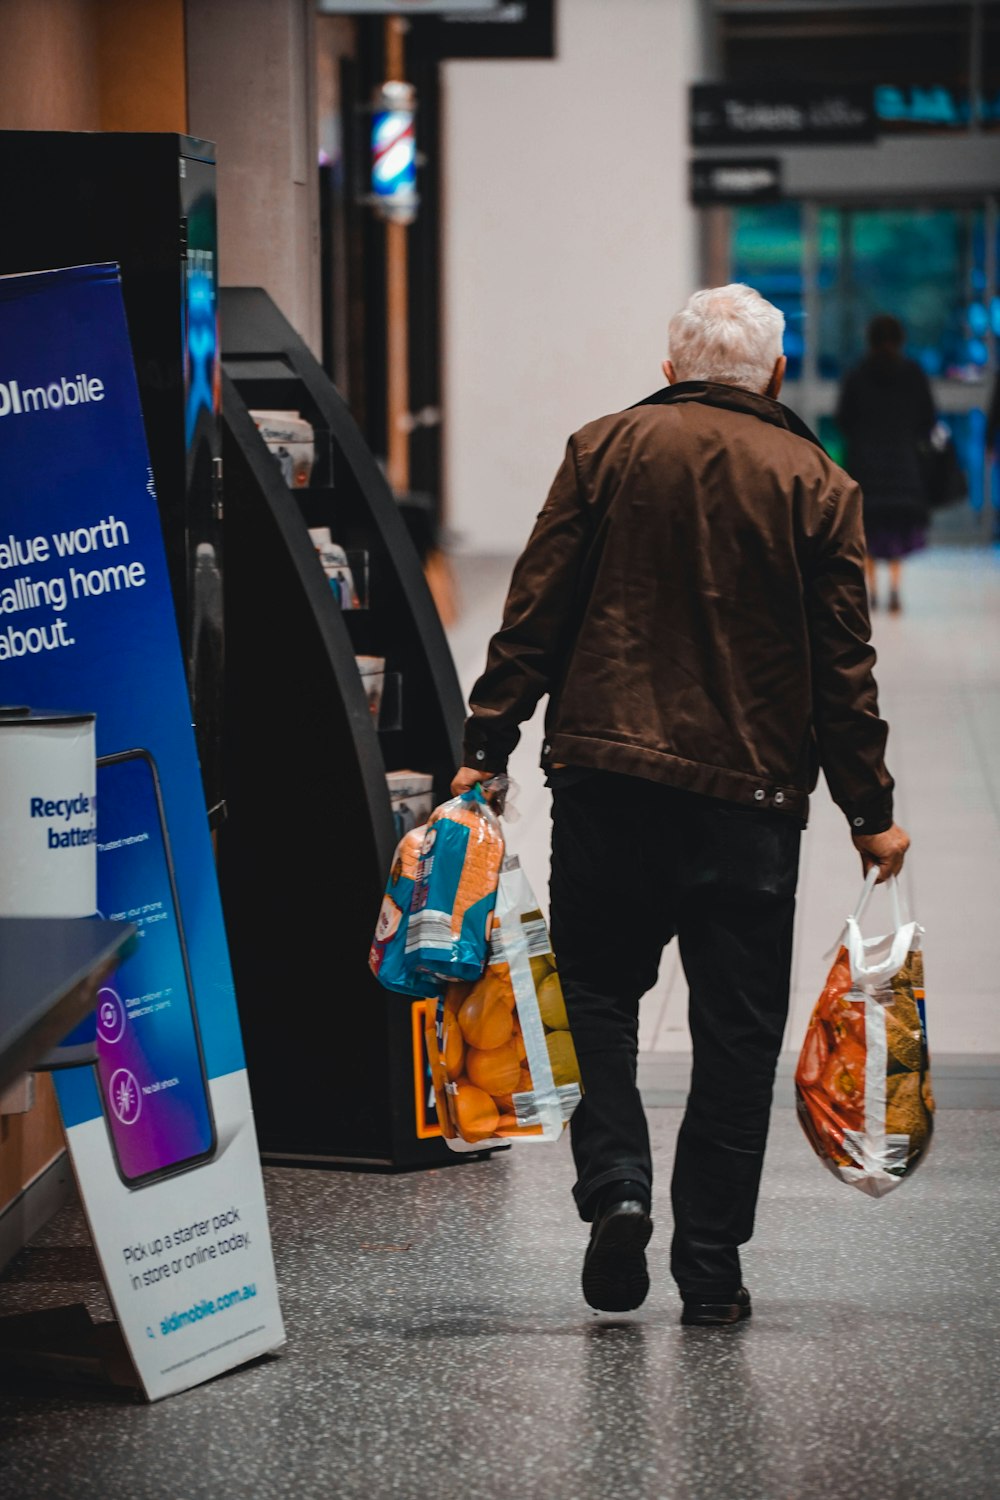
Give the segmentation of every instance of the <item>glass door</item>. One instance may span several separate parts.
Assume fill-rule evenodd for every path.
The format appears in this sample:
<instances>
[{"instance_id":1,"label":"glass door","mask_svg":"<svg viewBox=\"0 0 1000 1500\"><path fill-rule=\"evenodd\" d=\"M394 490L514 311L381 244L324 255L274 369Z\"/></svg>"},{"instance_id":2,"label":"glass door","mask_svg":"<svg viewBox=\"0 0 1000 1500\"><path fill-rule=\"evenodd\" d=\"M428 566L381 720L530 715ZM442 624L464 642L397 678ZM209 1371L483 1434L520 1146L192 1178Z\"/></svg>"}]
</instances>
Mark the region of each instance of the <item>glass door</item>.
<instances>
[{"instance_id":1,"label":"glass door","mask_svg":"<svg viewBox=\"0 0 1000 1500\"><path fill-rule=\"evenodd\" d=\"M998 503L996 466L987 452L987 412L996 374L1000 323L997 204L989 200L980 203L873 206L807 202L749 206L731 211L730 258L732 279L749 282L783 309L788 320L789 372L784 398L813 426L835 459L842 455L842 442L834 420L840 381L864 351L866 325L877 312L892 313L907 331L906 351L929 375L940 417L952 430L969 483L969 504L938 514L934 526L935 540L986 541L997 538Z\"/></svg>"}]
</instances>

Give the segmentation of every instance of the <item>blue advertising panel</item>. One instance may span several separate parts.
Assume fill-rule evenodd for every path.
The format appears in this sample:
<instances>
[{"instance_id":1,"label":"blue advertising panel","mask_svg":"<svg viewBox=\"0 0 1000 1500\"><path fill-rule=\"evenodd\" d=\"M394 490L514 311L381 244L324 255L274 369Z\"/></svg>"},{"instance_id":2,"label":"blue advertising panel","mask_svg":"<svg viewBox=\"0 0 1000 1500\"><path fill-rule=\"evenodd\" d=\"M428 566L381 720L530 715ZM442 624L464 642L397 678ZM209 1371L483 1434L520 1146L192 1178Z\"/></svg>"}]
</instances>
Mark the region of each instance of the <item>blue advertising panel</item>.
<instances>
[{"instance_id":1,"label":"blue advertising panel","mask_svg":"<svg viewBox=\"0 0 1000 1500\"><path fill-rule=\"evenodd\" d=\"M100 992L96 1016L98 1064L54 1075L74 1169L115 1310L150 1399L197 1383L281 1344L283 1335L236 1003L181 653L117 267L103 264L0 279L0 702L96 714L97 906L102 916L136 923L140 941Z\"/></svg>"}]
</instances>

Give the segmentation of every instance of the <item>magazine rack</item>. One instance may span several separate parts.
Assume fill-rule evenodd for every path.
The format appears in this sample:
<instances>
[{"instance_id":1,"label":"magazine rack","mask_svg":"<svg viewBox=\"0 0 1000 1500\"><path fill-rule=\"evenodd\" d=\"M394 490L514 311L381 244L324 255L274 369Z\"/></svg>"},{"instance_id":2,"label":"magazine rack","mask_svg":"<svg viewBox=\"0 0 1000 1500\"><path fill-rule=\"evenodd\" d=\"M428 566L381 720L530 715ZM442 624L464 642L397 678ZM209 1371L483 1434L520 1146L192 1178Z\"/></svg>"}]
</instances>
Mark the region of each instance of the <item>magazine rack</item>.
<instances>
[{"instance_id":1,"label":"magazine rack","mask_svg":"<svg viewBox=\"0 0 1000 1500\"><path fill-rule=\"evenodd\" d=\"M307 347L262 288L221 290L227 642L225 767L229 816L219 835L219 872L262 1158L269 1162L392 1170L462 1161L445 1146L435 1118L422 1036L422 1004L384 991L367 968L368 952L396 842L385 772L408 768L433 774L435 803L444 799L459 759L464 706L450 650L405 522L384 477L341 397ZM316 453L310 484L293 489L249 413L261 410L297 411L315 430ZM323 526L367 574L367 608L343 610L322 568L308 530ZM386 685L378 718L370 710L355 658L365 654L386 658Z\"/></svg>"}]
</instances>

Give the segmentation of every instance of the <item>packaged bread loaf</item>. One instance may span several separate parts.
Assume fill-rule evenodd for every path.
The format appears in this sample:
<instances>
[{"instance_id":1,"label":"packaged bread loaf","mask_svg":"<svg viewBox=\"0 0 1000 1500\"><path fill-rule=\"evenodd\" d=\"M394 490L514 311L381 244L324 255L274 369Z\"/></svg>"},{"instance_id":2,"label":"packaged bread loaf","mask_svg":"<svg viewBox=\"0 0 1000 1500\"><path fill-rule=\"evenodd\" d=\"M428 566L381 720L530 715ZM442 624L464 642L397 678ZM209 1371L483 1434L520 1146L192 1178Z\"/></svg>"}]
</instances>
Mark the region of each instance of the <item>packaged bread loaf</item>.
<instances>
[{"instance_id":1,"label":"packaged bread loaf","mask_svg":"<svg viewBox=\"0 0 1000 1500\"><path fill-rule=\"evenodd\" d=\"M407 951L407 934L424 832L420 826L406 833L397 845L377 919L369 956L369 967L385 988L399 993L424 997L435 992L432 986L429 990L427 978L416 970Z\"/></svg>"},{"instance_id":2,"label":"packaged bread loaf","mask_svg":"<svg viewBox=\"0 0 1000 1500\"><path fill-rule=\"evenodd\" d=\"M479 979L485 969L504 845L499 819L487 801L480 784L435 808L424 827L406 941L407 962L435 984Z\"/></svg>"}]
</instances>

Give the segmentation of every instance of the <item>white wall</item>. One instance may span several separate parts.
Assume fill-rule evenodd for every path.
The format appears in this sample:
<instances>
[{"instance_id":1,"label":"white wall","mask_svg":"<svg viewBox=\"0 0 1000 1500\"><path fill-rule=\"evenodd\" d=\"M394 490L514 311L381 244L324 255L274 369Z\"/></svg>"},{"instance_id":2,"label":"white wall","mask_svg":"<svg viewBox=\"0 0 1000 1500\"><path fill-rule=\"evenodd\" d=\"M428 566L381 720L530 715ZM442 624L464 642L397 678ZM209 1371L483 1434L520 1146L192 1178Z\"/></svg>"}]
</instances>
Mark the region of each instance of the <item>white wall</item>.
<instances>
[{"instance_id":1,"label":"white wall","mask_svg":"<svg viewBox=\"0 0 1000 1500\"><path fill-rule=\"evenodd\" d=\"M687 200L687 86L700 72L697 0L558 0L556 61L450 61L444 68L444 387L446 518L456 552L516 553L544 499L570 433L589 419L630 404L660 386L668 317L695 287L695 218Z\"/></svg>"}]
</instances>

